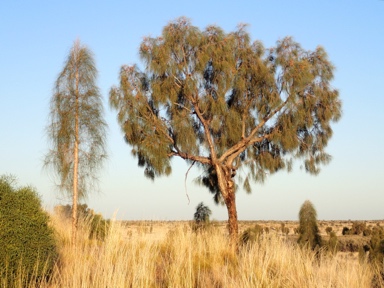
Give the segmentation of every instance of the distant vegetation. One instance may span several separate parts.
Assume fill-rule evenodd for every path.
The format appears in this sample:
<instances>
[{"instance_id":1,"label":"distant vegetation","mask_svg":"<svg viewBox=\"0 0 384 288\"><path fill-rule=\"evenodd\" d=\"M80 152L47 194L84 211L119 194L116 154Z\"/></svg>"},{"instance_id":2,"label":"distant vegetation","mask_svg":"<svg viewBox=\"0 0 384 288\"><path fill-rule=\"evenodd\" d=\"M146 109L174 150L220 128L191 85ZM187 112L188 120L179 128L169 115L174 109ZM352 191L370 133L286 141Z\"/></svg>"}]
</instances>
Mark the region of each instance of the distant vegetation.
<instances>
[{"instance_id":1,"label":"distant vegetation","mask_svg":"<svg viewBox=\"0 0 384 288\"><path fill-rule=\"evenodd\" d=\"M320 248L322 244L322 240L320 235L318 226L317 221L317 213L312 203L308 200L303 203L299 212L299 227L298 229L299 237L298 241L299 245L304 246L313 250L317 248Z\"/></svg>"}]
</instances>

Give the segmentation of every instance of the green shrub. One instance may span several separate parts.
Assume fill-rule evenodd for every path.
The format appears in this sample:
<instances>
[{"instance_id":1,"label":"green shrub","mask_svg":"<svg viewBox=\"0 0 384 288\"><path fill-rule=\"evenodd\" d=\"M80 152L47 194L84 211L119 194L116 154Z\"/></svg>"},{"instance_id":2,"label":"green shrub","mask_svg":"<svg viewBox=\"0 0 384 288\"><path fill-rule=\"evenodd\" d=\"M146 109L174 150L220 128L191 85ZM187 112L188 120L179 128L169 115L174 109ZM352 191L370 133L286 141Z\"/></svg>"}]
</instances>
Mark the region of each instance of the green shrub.
<instances>
[{"instance_id":1,"label":"green shrub","mask_svg":"<svg viewBox=\"0 0 384 288\"><path fill-rule=\"evenodd\" d=\"M307 246L309 248L314 250L318 247L320 247L322 242L317 223L317 213L312 203L307 200L302 204L299 214L299 237L298 241L299 245L303 246Z\"/></svg>"},{"instance_id":2,"label":"green shrub","mask_svg":"<svg viewBox=\"0 0 384 288\"><path fill-rule=\"evenodd\" d=\"M212 213L209 207L203 204L205 203L202 202L198 204L197 208L196 206L196 211L194 214L194 219L197 224L210 222L209 221L210 216Z\"/></svg>"},{"instance_id":3,"label":"green shrub","mask_svg":"<svg viewBox=\"0 0 384 288\"><path fill-rule=\"evenodd\" d=\"M18 284L18 286L24 286L34 279L38 281L48 278L58 257L54 236L54 232L48 224L49 218L48 214L42 209L40 198L34 189L30 187L15 188L15 181L12 177L6 176L0 176L0 273L1 285L7 287L13 287L16 280L20 281L21 274L24 284Z\"/></svg>"}]
</instances>

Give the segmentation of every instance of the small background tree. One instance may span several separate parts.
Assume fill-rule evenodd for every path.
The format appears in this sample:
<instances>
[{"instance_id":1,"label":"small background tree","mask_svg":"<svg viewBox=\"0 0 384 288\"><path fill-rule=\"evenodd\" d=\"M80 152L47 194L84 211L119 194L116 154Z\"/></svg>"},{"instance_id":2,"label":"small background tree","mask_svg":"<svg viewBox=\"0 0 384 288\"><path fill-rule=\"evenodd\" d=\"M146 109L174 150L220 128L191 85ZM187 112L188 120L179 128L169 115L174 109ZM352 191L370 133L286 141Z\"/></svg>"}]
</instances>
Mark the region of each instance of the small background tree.
<instances>
[{"instance_id":1,"label":"small background tree","mask_svg":"<svg viewBox=\"0 0 384 288\"><path fill-rule=\"evenodd\" d=\"M313 250L317 247L321 246L322 242L317 223L317 213L312 203L307 200L302 204L299 214L299 237L298 242L301 246L305 246Z\"/></svg>"},{"instance_id":2,"label":"small background tree","mask_svg":"<svg viewBox=\"0 0 384 288\"><path fill-rule=\"evenodd\" d=\"M197 205L195 214L193 214L193 218L195 221L194 230L197 230L206 227L209 222L209 218L212 213L211 209L207 206L202 202Z\"/></svg>"},{"instance_id":3,"label":"small background tree","mask_svg":"<svg viewBox=\"0 0 384 288\"><path fill-rule=\"evenodd\" d=\"M0 176L0 287L14 287L15 283L21 279L25 282L19 283L17 287L26 287L33 278L37 281L47 278L52 271L54 264L58 257L53 229L48 225L49 219L49 215L41 208L41 201L36 191L30 187L25 187L17 188L16 183L14 178L7 176Z\"/></svg>"},{"instance_id":4,"label":"small background tree","mask_svg":"<svg viewBox=\"0 0 384 288\"><path fill-rule=\"evenodd\" d=\"M204 203L202 202L198 204L197 208L196 206L196 211L194 214L194 219L196 224L200 225L209 223L210 217L210 216L212 213L212 212L208 206L204 205Z\"/></svg>"}]
</instances>

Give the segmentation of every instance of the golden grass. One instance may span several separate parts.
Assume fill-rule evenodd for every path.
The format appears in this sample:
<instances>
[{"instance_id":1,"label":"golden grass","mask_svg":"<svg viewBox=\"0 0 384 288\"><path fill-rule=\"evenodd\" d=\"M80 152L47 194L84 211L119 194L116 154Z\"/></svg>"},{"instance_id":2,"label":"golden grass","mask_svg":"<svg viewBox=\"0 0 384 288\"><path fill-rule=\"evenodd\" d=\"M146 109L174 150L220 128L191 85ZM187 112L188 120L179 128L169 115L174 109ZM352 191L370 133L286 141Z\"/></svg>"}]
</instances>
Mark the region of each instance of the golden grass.
<instances>
[{"instance_id":1,"label":"golden grass","mask_svg":"<svg viewBox=\"0 0 384 288\"><path fill-rule=\"evenodd\" d=\"M264 234L256 244L242 247L238 253L231 250L228 244L227 235L220 229L214 227L199 233L194 233L187 223L176 224L171 228L162 227L163 237L155 236L159 233L155 223L153 229L139 229L140 233L129 233L126 226L113 220L110 232L104 242L87 239L87 227L82 227L75 248L70 243L70 224L54 218L53 224L57 231L59 243L60 260L49 283L40 284L41 287L95 288L100 287L124 288L129 287L293 287L370 287L375 273L370 265L345 257L340 257L322 253L316 256L313 252L301 249L293 243L274 233Z\"/></svg>"}]
</instances>

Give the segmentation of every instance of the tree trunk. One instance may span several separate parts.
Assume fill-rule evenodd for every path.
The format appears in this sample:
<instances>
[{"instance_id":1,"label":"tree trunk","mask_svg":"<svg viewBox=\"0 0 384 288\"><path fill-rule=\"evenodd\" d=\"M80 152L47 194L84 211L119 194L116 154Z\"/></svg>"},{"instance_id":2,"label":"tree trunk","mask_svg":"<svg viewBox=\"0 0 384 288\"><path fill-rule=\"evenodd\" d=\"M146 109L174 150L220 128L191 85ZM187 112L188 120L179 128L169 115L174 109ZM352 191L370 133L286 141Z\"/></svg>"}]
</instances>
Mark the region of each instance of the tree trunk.
<instances>
[{"instance_id":1,"label":"tree trunk","mask_svg":"<svg viewBox=\"0 0 384 288\"><path fill-rule=\"evenodd\" d=\"M78 173L78 144L79 143L75 142L74 155L74 161L73 178L74 176L73 183L73 189L72 210L72 243L74 246L76 242L77 226L77 219L78 219L77 215L78 185L78 181L77 177Z\"/></svg>"},{"instance_id":2,"label":"tree trunk","mask_svg":"<svg viewBox=\"0 0 384 288\"><path fill-rule=\"evenodd\" d=\"M78 158L79 146L78 148L79 142L79 73L77 69L76 73L75 106L75 136L74 149L73 184L73 188L72 211L72 244L75 245L76 241L77 229L78 215L77 211L78 193L78 162L79 162Z\"/></svg>"},{"instance_id":3,"label":"tree trunk","mask_svg":"<svg viewBox=\"0 0 384 288\"><path fill-rule=\"evenodd\" d=\"M230 240L233 248L238 249L238 224L235 193L234 187L234 183L232 179L232 175L231 171L228 167L219 165L215 165L215 169L217 174L218 182L221 193L227 208L228 214L228 228Z\"/></svg>"},{"instance_id":4,"label":"tree trunk","mask_svg":"<svg viewBox=\"0 0 384 288\"><path fill-rule=\"evenodd\" d=\"M228 214L228 227L231 243L237 247L238 241L238 222L237 215L236 202L235 195L234 191L230 191L232 192L228 193L226 200L225 198L225 203L227 208Z\"/></svg>"}]
</instances>

